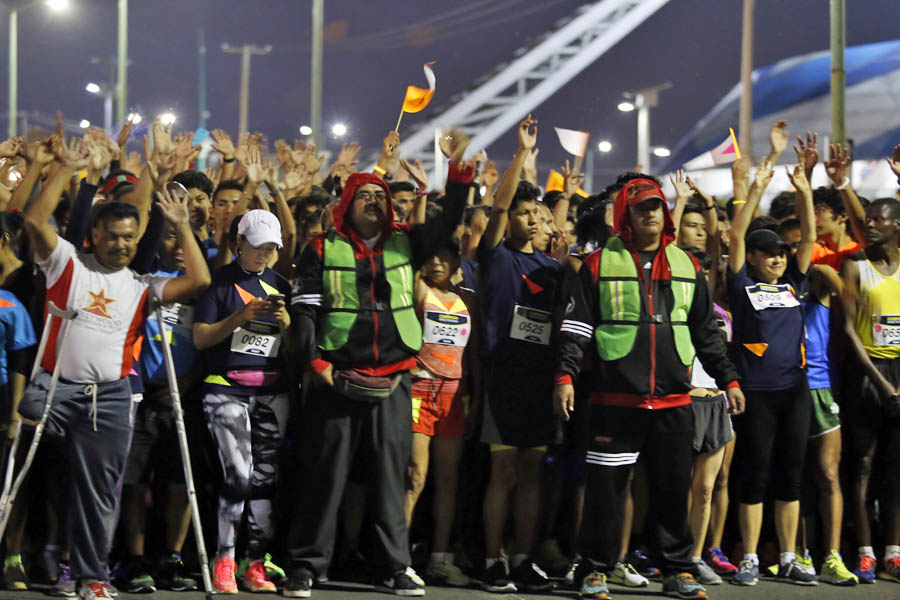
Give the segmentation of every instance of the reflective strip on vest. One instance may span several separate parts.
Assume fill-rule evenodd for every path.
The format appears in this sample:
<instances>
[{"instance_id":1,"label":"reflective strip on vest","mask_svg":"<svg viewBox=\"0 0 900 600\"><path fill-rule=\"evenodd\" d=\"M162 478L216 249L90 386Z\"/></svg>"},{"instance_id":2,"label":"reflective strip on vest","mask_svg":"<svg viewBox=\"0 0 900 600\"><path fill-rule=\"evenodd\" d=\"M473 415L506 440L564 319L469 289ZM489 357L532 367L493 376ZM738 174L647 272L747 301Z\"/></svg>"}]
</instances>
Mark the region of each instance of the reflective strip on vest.
<instances>
[{"instance_id":1,"label":"reflective strip on vest","mask_svg":"<svg viewBox=\"0 0 900 600\"><path fill-rule=\"evenodd\" d=\"M598 285L600 310L605 319L595 328L595 340L599 356L606 361L618 360L628 355L633 349L641 319L642 295L638 271L632 254L625 247L620 237L611 237L601 253ZM672 243L664 247L672 278L671 285L674 301L669 316L677 353L684 366L692 366L695 353L687 323L698 275L690 256Z\"/></svg>"},{"instance_id":2,"label":"reflective strip on vest","mask_svg":"<svg viewBox=\"0 0 900 600\"><path fill-rule=\"evenodd\" d=\"M358 314L363 311L379 310L377 306L361 308L358 290L356 259L352 245L332 228L325 238L323 246L323 314L318 327L318 345L324 351L338 350L346 344ZM422 346L421 326L413 308L413 273L410 261L411 250L408 238L403 232L393 232L384 245L382 253L385 277L390 290L389 304L402 344L416 353Z\"/></svg>"}]
</instances>

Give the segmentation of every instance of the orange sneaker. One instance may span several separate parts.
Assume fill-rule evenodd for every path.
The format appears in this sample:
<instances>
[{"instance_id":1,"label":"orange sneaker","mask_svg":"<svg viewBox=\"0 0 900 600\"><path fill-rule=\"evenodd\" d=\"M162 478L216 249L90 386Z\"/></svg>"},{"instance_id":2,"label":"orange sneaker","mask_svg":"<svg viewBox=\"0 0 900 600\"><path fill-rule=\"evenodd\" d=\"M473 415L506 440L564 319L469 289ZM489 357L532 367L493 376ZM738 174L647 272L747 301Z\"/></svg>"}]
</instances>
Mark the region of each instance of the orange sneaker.
<instances>
[{"instance_id":1,"label":"orange sneaker","mask_svg":"<svg viewBox=\"0 0 900 600\"><path fill-rule=\"evenodd\" d=\"M268 578L263 560L257 560L250 563L244 575L243 582L243 588L251 592L277 592L276 585Z\"/></svg>"},{"instance_id":2,"label":"orange sneaker","mask_svg":"<svg viewBox=\"0 0 900 600\"><path fill-rule=\"evenodd\" d=\"M225 556L217 557L213 565L213 586L216 592L221 593L234 594L238 593L237 585L235 575L237 566L233 557Z\"/></svg>"}]
</instances>

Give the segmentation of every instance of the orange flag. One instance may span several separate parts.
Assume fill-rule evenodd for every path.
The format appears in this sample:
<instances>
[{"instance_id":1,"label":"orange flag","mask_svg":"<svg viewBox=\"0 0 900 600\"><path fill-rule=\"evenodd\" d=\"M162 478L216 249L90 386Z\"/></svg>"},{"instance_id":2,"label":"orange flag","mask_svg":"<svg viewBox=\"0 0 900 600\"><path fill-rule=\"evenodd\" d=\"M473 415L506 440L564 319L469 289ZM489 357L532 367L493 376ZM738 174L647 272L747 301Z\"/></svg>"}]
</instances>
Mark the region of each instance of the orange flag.
<instances>
[{"instance_id":1,"label":"orange flag","mask_svg":"<svg viewBox=\"0 0 900 600\"><path fill-rule=\"evenodd\" d=\"M430 67L435 62L427 62L423 68L429 88L425 89L414 86L408 86L402 108L402 112L415 113L420 111L427 107L434 95L435 87L435 76L433 71Z\"/></svg>"},{"instance_id":2,"label":"orange flag","mask_svg":"<svg viewBox=\"0 0 900 600\"><path fill-rule=\"evenodd\" d=\"M545 193L552 191L564 191L565 181L562 175L558 172L551 169L544 189ZM586 198L588 195L583 189L579 188L576 192L579 196Z\"/></svg>"}]
</instances>

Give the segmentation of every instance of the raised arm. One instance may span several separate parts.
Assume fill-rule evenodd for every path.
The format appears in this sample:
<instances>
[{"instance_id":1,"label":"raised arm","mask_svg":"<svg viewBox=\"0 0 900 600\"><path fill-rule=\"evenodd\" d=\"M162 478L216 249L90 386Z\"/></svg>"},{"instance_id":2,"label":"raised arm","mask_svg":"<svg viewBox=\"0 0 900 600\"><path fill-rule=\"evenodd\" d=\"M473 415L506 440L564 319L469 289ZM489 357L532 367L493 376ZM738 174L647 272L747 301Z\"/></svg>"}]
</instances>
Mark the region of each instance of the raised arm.
<instances>
[{"instance_id":1,"label":"raised arm","mask_svg":"<svg viewBox=\"0 0 900 600\"><path fill-rule=\"evenodd\" d=\"M729 234L729 268L732 273L738 273L743 266L746 258L745 237L749 224L754 216L754 212L759 204L761 197L773 174L772 164L767 156L760 162L748 194L748 199L734 219Z\"/></svg>"},{"instance_id":2,"label":"raised arm","mask_svg":"<svg viewBox=\"0 0 900 600\"><path fill-rule=\"evenodd\" d=\"M849 171L852 161L848 147L838 144L832 144L829 153L829 158L825 163L826 173L836 189L839 191L854 237L861 246L867 246L865 211L858 197L852 187L849 177Z\"/></svg>"},{"instance_id":3,"label":"raised arm","mask_svg":"<svg viewBox=\"0 0 900 600\"><path fill-rule=\"evenodd\" d=\"M488 206L492 206L494 198L494 193L500 177L496 165L493 161L488 161L482 171L482 182L485 188L485 193L482 199L482 204Z\"/></svg>"},{"instance_id":4,"label":"raised arm","mask_svg":"<svg viewBox=\"0 0 900 600\"><path fill-rule=\"evenodd\" d=\"M553 220L557 229L562 232L565 228L568 215L571 197L575 195L584 180L584 175L571 168L567 159L562 168L562 173L564 180L564 188L562 196L554 207L553 214Z\"/></svg>"},{"instance_id":5,"label":"raised arm","mask_svg":"<svg viewBox=\"0 0 900 600\"><path fill-rule=\"evenodd\" d=\"M426 172L418 160L411 164L405 159L400 159L400 165L403 170L407 172L417 187L417 195L409 219L410 224L420 224L425 222L426 218L427 203L428 177Z\"/></svg>"},{"instance_id":6,"label":"raised arm","mask_svg":"<svg viewBox=\"0 0 900 600\"><path fill-rule=\"evenodd\" d=\"M718 215L717 206L714 198L706 193L688 176L685 181L694 194L698 195L703 200L705 212L707 231L706 252L710 256L712 265L709 276L709 288L714 294L719 276L719 258L721 251L721 239L718 233Z\"/></svg>"},{"instance_id":7,"label":"raised arm","mask_svg":"<svg viewBox=\"0 0 900 600\"><path fill-rule=\"evenodd\" d=\"M32 149L26 149L23 144L21 155L25 157L28 165L26 172L14 191L6 209L14 211L20 211L24 210L40 175L46 166L53 162L54 156L51 146L52 138L45 141L36 143Z\"/></svg>"},{"instance_id":8,"label":"raised arm","mask_svg":"<svg viewBox=\"0 0 900 600\"><path fill-rule=\"evenodd\" d=\"M675 229L675 237L677 238L680 228L681 221L685 207L692 194L691 188L688 184L685 178L685 174L683 169L678 169L674 176L670 175L669 178L676 192L676 197L672 214L672 218Z\"/></svg>"},{"instance_id":9,"label":"raised arm","mask_svg":"<svg viewBox=\"0 0 900 600\"><path fill-rule=\"evenodd\" d=\"M190 213L187 202L188 198L170 194L165 188L160 191L158 205L165 219L174 227L178 241L184 253L184 262L185 274L168 281L163 289L161 300L165 303L174 302L183 302L192 298L209 286L211 280L204 256L197 242L190 225Z\"/></svg>"},{"instance_id":10,"label":"raised arm","mask_svg":"<svg viewBox=\"0 0 900 600\"><path fill-rule=\"evenodd\" d=\"M503 239L508 222L508 212L520 180L524 164L536 143L537 133L537 122L529 115L520 124L518 130L519 146L508 169L504 174L496 197L492 206L492 212L482 241L494 249Z\"/></svg>"},{"instance_id":11,"label":"raised arm","mask_svg":"<svg viewBox=\"0 0 900 600\"><path fill-rule=\"evenodd\" d=\"M220 181L226 181L232 179L235 166L235 158L236 150L229 135L223 129L215 129L210 132L214 142L211 147L222 155L222 167L220 173Z\"/></svg>"},{"instance_id":12,"label":"raised arm","mask_svg":"<svg viewBox=\"0 0 900 600\"><path fill-rule=\"evenodd\" d=\"M812 256L813 246L816 240L815 219L812 192L809 182L806 178L803 165L799 164L795 166L793 174L786 168L788 176L796 190L796 201L801 228L801 240L796 255L798 269L804 274L808 271Z\"/></svg>"}]
</instances>

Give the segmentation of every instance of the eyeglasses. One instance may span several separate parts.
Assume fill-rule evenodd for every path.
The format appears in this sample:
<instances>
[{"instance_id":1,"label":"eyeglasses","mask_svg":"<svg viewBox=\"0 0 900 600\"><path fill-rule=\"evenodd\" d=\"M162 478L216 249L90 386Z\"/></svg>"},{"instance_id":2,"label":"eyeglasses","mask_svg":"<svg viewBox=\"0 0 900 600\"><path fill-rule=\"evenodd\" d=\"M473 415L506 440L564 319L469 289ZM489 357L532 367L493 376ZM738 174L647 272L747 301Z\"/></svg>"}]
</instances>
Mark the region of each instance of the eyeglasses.
<instances>
[{"instance_id":1,"label":"eyeglasses","mask_svg":"<svg viewBox=\"0 0 900 600\"><path fill-rule=\"evenodd\" d=\"M387 195L384 191L372 192L366 191L356 192L355 198L364 200L365 201L376 200L383 201L387 199Z\"/></svg>"}]
</instances>

